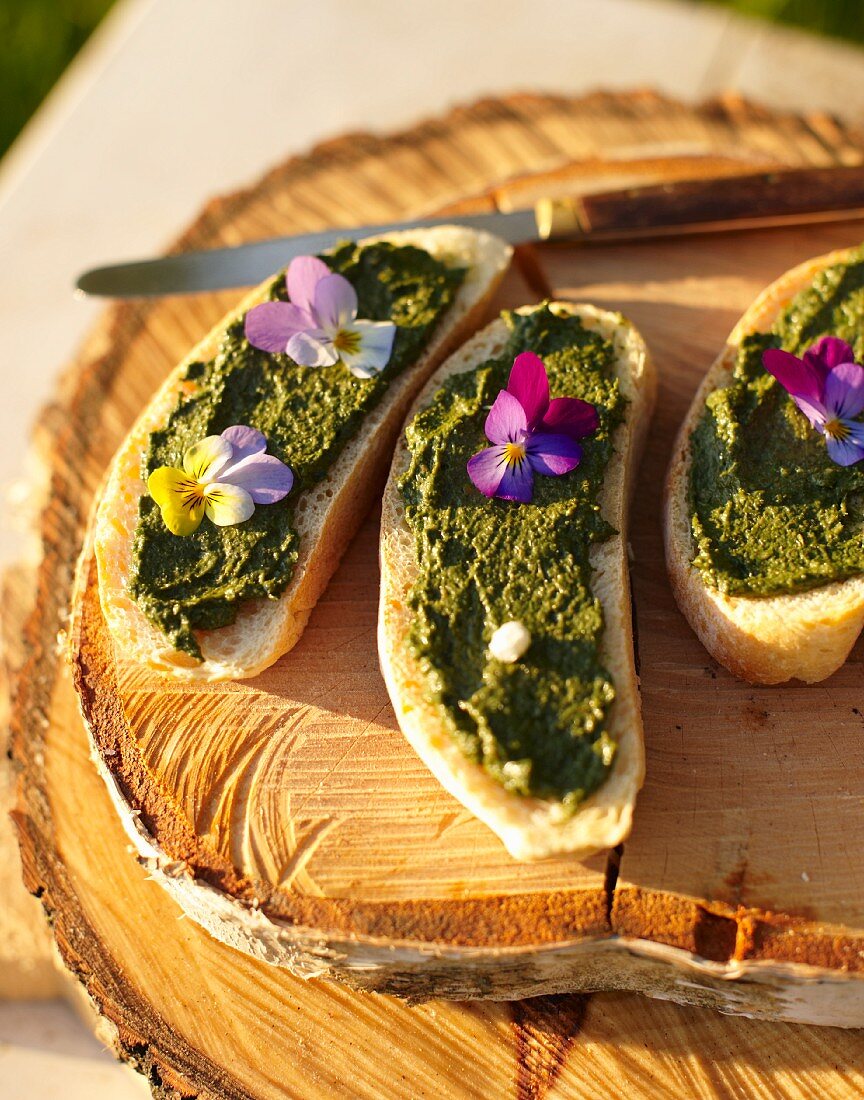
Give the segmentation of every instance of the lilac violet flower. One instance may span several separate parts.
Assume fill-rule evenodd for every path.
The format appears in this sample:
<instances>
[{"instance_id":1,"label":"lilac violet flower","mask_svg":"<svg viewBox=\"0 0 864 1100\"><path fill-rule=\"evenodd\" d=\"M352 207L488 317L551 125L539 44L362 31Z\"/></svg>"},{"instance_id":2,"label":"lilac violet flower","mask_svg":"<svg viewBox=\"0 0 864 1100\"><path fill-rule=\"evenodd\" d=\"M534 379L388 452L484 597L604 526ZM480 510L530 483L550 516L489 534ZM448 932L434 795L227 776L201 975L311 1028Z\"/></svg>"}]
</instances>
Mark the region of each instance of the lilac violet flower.
<instances>
[{"instance_id":1,"label":"lilac violet flower","mask_svg":"<svg viewBox=\"0 0 864 1100\"><path fill-rule=\"evenodd\" d=\"M834 462L842 466L852 465L864 459L864 424L856 419L864 410L864 367L855 363L853 349L838 337L826 336L808 349L800 359L790 353L777 349L766 350L763 354L763 365L789 394L795 404L814 428L824 436L828 453Z\"/></svg>"},{"instance_id":2,"label":"lilac violet flower","mask_svg":"<svg viewBox=\"0 0 864 1100\"><path fill-rule=\"evenodd\" d=\"M158 467L148 478L148 491L160 508L164 522L172 533L179 536L189 536L199 527L205 515L217 526L229 526L249 520L257 504L271 504L282 500L291 490L295 478L291 469L274 456L265 454L267 444L263 433L246 426L234 425L219 435L209 436L190 447L184 454L182 469L166 466Z\"/></svg>"},{"instance_id":3,"label":"lilac violet flower","mask_svg":"<svg viewBox=\"0 0 864 1100\"><path fill-rule=\"evenodd\" d=\"M394 323L357 320L358 301L356 292L350 282L341 275L332 273L324 262L312 255L294 258L286 271L286 284L290 302L273 301L260 304L249 310L245 319L245 335L252 346L271 353L285 353L299 365L309 367L331 366L340 361L357 377L369 378L383 370L390 358L396 330Z\"/></svg>"},{"instance_id":4,"label":"lilac violet flower","mask_svg":"<svg viewBox=\"0 0 864 1100\"><path fill-rule=\"evenodd\" d=\"M579 464L583 452L578 440L594 432L599 424L598 414L593 405L579 399L563 397L550 400L547 372L541 359L530 351L515 357L506 389L499 392L485 422L485 433L492 445L472 457L467 464L468 475L476 488L486 496L526 503L533 498L533 475L556 476L570 472Z\"/></svg>"}]
</instances>

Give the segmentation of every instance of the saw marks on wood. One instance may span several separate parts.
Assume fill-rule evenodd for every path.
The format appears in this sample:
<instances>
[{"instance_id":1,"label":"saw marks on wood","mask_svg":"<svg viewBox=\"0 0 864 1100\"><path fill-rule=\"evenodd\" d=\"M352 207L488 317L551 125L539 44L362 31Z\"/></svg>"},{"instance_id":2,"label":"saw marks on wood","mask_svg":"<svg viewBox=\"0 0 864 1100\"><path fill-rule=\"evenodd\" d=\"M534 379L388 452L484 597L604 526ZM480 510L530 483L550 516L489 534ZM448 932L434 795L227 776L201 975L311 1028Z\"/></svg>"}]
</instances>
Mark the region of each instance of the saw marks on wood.
<instances>
[{"instance_id":1,"label":"saw marks on wood","mask_svg":"<svg viewBox=\"0 0 864 1100\"><path fill-rule=\"evenodd\" d=\"M606 857L517 865L494 836L439 787L400 735L377 665L377 516L372 516L348 552L295 650L251 682L181 686L112 654L97 613L83 620L78 665L86 699L110 693L123 709L88 707L95 737L132 810L140 810L159 848L219 889L262 905L264 913L295 921L338 910L341 929L351 929L350 905L364 907L364 925L410 941L417 937L416 903L425 902L453 929L461 902L526 898L523 925L482 933L482 943L532 943L526 913L555 909L542 941L619 932L684 949L710 959L775 958L856 971L864 968L864 898L855 887L864 877L864 766L853 696L861 667L856 655L827 686L754 690L715 668L676 609L666 580L660 532L661 489L672 440L695 387L743 310L768 281L802 258L854 240L864 222L582 248L557 244L528 250L503 283L495 308L531 300L539 289L625 313L643 333L659 368L661 397L635 494L632 567L649 768L632 841L626 845L614 898L606 896ZM754 110L735 102L694 112L637 95L615 103L593 96L576 111L557 100L487 104L463 113L448 138L452 163L451 190L426 181L440 208L462 188L461 207L524 204L549 191L741 169L743 163L853 161L854 135ZM399 141L362 139L329 147L315 163L275 172L261 186L281 197L264 207L259 192L211 204L204 222L224 243L319 221L378 219L400 212L397 181L405 153ZM114 362L105 420L123 422L145 401L140 379L165 373L210 319L207 296L185 309L180 301L156 303L140 314L131 340ZM580 164L563 169L566 144L555 146L544 127L570 109L573 134L594 134L598 115L606 119L607 158L584 146ZM429 123L414 134L409 158L427 154L439 168L443 124ZM416 201L420 176L407 168L406 192ZM335 904L310 909L310 898Z\"/></svg>"},{"instance_id":2,"label":"saw marks on wood","mask_svg":"<svg viewBox=\"0 0 864 1100\"><path fill-rule=\"evenodd\" d=\"M443 790L401 735L378 668L376 641L378 515L376 510L347 554L293 653L250 682L201 686L177 685L132 663L118 662L118 692L144 766L170 794L197 834L213 846L242 873L276 888L361 900L458 897L467 894L529 893L553 887L602 886L603 857L583 865L566 859L529 864L515 863L492 833Z\"/></svg>"},{"instance_id":3,"label":"saw marks on wood","mask_svg":"<svg viewBox=\"0 0 864 1100\"><path fill-rule=\"evenodd\" d=\"M632 518L633 580L638 624L648 777L622 863L618 887L687 894L715 901L734 912L740 906L853 929L864 929L864 718L862 712L864 645L860 640L844 667L823 684L758 688L738 682L712 661L682 620L668 586L663 559L661 523L662 478L676 433L698 383L740 314L767 283L800 260L864 238L864 221L785 232L673 241L658 247L609 248L578 263L550 248L543 259L557 293L589 298L605 308L622 310L642 330L659 366L660 394L644 461L649 471L636 493ZM634 294L619 278L625 269L636 290ZM628 919L627 931L639 931Z\"/></svg>"},{"instance_id":4,"label":"saw marks on wood","mask_svg":"<svg viewBox=\"0 0 864 1100\"><path fill-rule=\"evenodd\" d=\"M377 904L422 899L447 904L458 899L569 891L586 907L585 931L616 931L680 947L712 959L770 957L861 969L859 929L864 928L864 834L864 742L856 706L861 648L827 685L756 689L736 681L710 661L675 607L665 575L660 524L661 488L673 436L699 380L745 306L773 276L804 257L848 242L864 223L577 250L557 245L536 250L536 262L555 293L626 313L642 331L657 361L662 389L634 502L632 566L649 771L633 836L626 846L610 923L597 924L595 910L606 905L603 856L582 864L566 859L519 865L509 858L498 839L441 789L401 737L378 671L375 638L377 590L377 514L371 517L348 552L295 650L253 681L214 685L179 685L119 658L113 671L125 721L118 731L99 725L109 753L113 736L124 740L151 780L149 801L131 804L152 814L160 796L203 846L251 882L258 894L316 897ZM158 827L154 833L169 857L201 866L194 852ZM526 286L514 269L498 302L520 301ZM122 780L119 757L106 757Z\"/></svg>"},{"instance_id":5,"label":"saw marks on wood","mask_svg":"<svg viewBox=\"0 0 864 1100\"><path fill-rule=\"evenodd\" d=\"M353 993L331 982L302 980L219 943L191 921L134 860L104 785L91 766L71 684L63 677L52 694L43 776L52 840L50 847L41 840L46 822L31 810L23 831L30 889L40 888L64 957L88 988L107 1020L118 1027L118 1052L150 1075L151 1080L209 1100L283 1100L286 1094L314 1100L324 1096L352 1100L485 1100L514 1096L522 1100L617 1100L621 1097L686 1097L690 1100L749 1097L761 1100L852 1100L864 1091L864 1032L764 1023L622 994L542 997L512 1004L433 1002L412 1008L393 996Z\"/></svg>"}]
</instances>

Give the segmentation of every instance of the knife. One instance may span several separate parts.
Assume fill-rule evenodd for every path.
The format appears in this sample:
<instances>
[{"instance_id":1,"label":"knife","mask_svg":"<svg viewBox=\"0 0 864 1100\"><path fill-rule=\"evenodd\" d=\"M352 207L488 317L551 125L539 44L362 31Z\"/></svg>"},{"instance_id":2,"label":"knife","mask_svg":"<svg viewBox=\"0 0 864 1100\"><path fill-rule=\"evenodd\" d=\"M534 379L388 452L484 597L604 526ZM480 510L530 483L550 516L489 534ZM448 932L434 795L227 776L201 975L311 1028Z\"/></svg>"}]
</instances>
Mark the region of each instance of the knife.
<instances>
[{"instance_id":1,"label":"knife","mask_svg":"<svg viewBox=\"0 0 864 1100\"><path fill-rule=\"evenodd\" d=\"M790 169L728 177L676 181L572 197L540 199L532 209L338 228L219 249L184 253L90 269L79 276L75 287L82 294L115 297L135 297L209 291L254 285L283 268L297 255L317 254L343 241L404 229L453 224L488 231L514 244L544 241L597 242L864 218L864 165Z\"/></svg>"}]
</instances>

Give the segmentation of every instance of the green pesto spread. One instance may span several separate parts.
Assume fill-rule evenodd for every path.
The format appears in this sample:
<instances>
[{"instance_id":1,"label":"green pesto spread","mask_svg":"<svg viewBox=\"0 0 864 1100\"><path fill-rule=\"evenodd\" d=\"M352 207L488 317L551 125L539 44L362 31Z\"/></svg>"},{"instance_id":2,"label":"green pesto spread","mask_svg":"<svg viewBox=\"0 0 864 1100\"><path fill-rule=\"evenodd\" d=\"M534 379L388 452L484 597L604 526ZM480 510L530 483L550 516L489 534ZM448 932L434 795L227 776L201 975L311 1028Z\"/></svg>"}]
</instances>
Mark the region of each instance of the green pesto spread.
<instances>
[{"instance_id":1,"label":"green pesto spread","mask_svg":"<svg viewBox=\"0 0 864 1100\"><path fill-rule=\"evenodd\" d=\"M783 348L799 357L823 335L836 335L851 344L858 362L864 361L864 245L846 263L827 268L783 310L770 332L751 335L742 340L730 385L712 392L692 436L690 491L693 536L697 549L694 561L709 585L730 595L765 596L796 592L864 573L864 463L842 468L829 457L823 436L813 429L783 388L762 367L762 353L769 348Z\"/></svg>"},{"instance_id":2,"label":"green pesto spread","mask_svg":"<svg viewBox=\"0 0 864 1100\"><path fill-rule=\"evenodd\" d=\"M218 434L233 424L247 425L265 433L268 452L289 465L295 474L295 487L282 503L258 507L250 519L236 526L218 527L206 519L192 535L179 538L167 530L155 501L143 494L134 541L130 593L148 619L166 634L175 648L199 659L201 655L193 630L218 628L234 622L240 603L261 597L278 598L291 580L300 547L293 514L304 491L320 481L387 389L392 379L418 359L438 322L450 306L464 278L466 270L448 266L418 248L381 243L361 247L349 242L323 257L331 269L349 279L358 294L358 317L369 320L390 320L398 326L388 367L372 379L355 378L341 363L321 368L300 367L284 355L274 355L253 348L245 338L242 318L229 327L213 360L190 364L185 376L197 385L194 394L180 397L163 428L152 434L143 461L143 478L161 465L180 466L187 447L209 435ZM273 282L269 297L286 300L284 277Z\"/></svg>"},{"instance_id":3,"label":"green pesto spread","mask_svg":"<svg viewBox=\"0 0 864 1100\"><path fill-rule=\"evenodd\" d=\"M614 533L601 516L597 502L612 449L611 437L626 404L614 372L615 352L610 344L571 315L556 315L545 305L528 315L503 314L512 334L501 356L450 378L406 430L411 463L400 483L408 524L414 535L418 574L410 599L414 616L408 645L424 671L428 688L459 748L511 792L559 800L572 810L603 783L612 766L616 746L605 725L616 690L597 652L604 621L602 605L593 593L589 550ZM535 477L533 502L522 504L484 497L472 486L466 471L467 459L487 445L483 428L487 411L506 382L516 354L529 350L541 356L547 368L552 396L579 397L597 406L601 427L585 441L581 466L561 477ZM532 635L529 649L516 663L502 663L486 651L497 626L518 619Z\"/></svg>"}]
</instances>

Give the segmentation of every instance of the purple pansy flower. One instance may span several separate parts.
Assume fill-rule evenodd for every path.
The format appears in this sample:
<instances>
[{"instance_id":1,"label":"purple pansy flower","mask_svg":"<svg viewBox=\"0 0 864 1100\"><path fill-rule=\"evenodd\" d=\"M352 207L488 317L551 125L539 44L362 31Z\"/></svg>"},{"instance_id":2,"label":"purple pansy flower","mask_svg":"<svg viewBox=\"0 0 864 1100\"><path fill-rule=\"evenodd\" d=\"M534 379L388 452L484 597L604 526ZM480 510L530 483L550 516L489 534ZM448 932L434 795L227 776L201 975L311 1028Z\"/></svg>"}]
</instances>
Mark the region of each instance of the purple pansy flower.
<instances>
[{"instance_id":1,"label":"purple pansy flower","mask_svg":"<svg viewBox=\"0 0 864 1100\"><path fill-rule=\"evenodd\" d=\"M275 301L263 303L249 310L245 319L245 336L254 347L273 353L285 353L299 365L309 367L330 366L341 360L351 373L358 377L369 378L383 370L390 358L396 330L394 323L357 320L358 299L353 285L341 275L332 273L324 262L314 256L300 256L291 261L286 273L286 284L290 302Z\"/></svg>"},{"instance_id":2,"label":"purple pansy flower","mask_svg":"<svg viewBox=\"0 0 864 1100\"><path fill-rule=\"evenodd\" d=\"M594 406L579 399L563 397L550 400L548 378L542 359L530 352L525 352L515 358L506 389L499 392L485 422L485 433L492 445L472 457L467 464L468 474L475 487L486 496L526 503L531 501L533 493L533 475L557 476L572 471L581 461L582 449L576 441L594 432L600 422Z\"/></svg>"},{"instance_id":3,"label":"purple pansy flower","mask_svg":"<svg viewBox=\"0 0 864 1100\"><path fill-rule=\"evenodd\" d=\"M293 487L294 475L290 468L274 456L266 454L266 439L261 432L246 426L234 425L217 436L209 436L190 447L184 454L182 469L166 466L158 467L148 478L148 491L160 508L164 522L173 534L183 536L191 534L197 529L205 515L217 526L230 526L250 519L257 504L273 504L284 498Z\"/></svg>"},{"instance_id":4,"label":"purple pansy flower","mask_svg":"<svg viewBox=\"0 0 864 1100\"><path fill-rule=\"evenodd\" d=\"M809 421L825 438L827 450L833 461L842 466L849 466L864 459L864 424L856 419L864 409L864 367L855 363L853 349L838 337L826 336L809 348L801 359L777 348L763 352L763 366L788 392L796 405Z\"/></svg>"}]
</instances>

